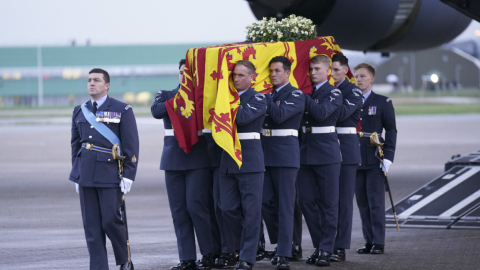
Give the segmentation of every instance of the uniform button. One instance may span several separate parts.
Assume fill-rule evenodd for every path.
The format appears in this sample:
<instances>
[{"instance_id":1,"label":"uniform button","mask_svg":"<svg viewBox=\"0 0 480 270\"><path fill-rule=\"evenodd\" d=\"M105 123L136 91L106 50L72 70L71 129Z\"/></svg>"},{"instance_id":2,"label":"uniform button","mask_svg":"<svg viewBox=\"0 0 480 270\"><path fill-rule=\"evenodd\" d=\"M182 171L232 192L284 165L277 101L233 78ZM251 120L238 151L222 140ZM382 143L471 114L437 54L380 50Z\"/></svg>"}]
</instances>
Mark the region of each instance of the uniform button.
<instances>
[{"instance_id":1,"label":"uniform button","mask_svg":"<svg viewBox=\"0 0 480 270\"><path fill-rule=\"evenodd\" d=\"M92 139L92 136L89 136L89 139Z\"/></svg>"},{"instance_id":2,"label":"uniform button","mask_svg":"<svg viewBox=\"0 0 480 270\"><path fill-rule=\"evenodd\" d=\"M305 114L308 114L308 111L306 111Z\"/></svg>"},{"instance_id":3,"label":"uniform button","mask_svg":"<svg viewBox=\"0 0 480 270\"><path fill-rule=\"evenodd\" d=\"M308 121L306 121L305 124L308 124Z\"/></svg>"},{"instance_id":4,"label":"uniform button","mask_svg":"<svg viewBox=\"0 0 480 270\"><path fill-rule=\"evenodd\" d=\"M109 158L108 161L111 161Z\"/></svg>"},{"instance_id":5,"label":"uniform button","mask_svg":"<svg viewBox=\"0 0 480 270\"><path fill-rule=\"evenodd\" d=\"M268 125L269 124L265 124L266 128Z\"/></svg>"},{"instance_id":6,"label":"uniform button","mask_svg":"<svg viewBox=\"0 0 480 270\"><path fill-rule=\"evenodd\" d=\"M91 126L89 127L92 129L95 127Z\"/></svg>"},{"instance_id":7,"label":"uniform button","mask_svg":"<svg viewBox=\"0 0 480 270\"><path fill-rule=\"evenodd\" d=\"M363 111L363 109L360 110Z\"/></svg>"},{"instance_id":8,"label":"uniform button","mask_svg":"<svg viewBox=\"0 0 480 270\"><path fill-rule=\"evenodd\" d=\"M269 116L269 114L265 114L265 116Z\"/></svg>"},{"instance_id":9,"label":"uniform button","mask_svg":"<svg viewBox=\"0 0 480 270\"><path fill-rule=\"evenodd\" d=\"M359 119L362 120L362 118Z\"/></svg>"}]
</instances>

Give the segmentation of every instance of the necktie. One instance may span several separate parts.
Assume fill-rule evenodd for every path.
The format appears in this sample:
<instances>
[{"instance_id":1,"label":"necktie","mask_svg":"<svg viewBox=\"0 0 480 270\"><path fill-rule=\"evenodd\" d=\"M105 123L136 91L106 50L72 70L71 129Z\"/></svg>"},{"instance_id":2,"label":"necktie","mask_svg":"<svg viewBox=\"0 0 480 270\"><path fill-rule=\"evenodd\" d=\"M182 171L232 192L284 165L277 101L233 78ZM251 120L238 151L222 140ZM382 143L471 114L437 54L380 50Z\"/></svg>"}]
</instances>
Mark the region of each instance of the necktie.
<instances>
[{"instance_id":1,"label":"necktie","mask_svg":"<svg viewBox=\"0 0 480 270\"><path fill-rule=\"evenodd\" d=\"M316 86L313 86L312 89L312 95L316 90Z\"/></svg>"},{"instance_id":2,"label":"necktie","mask_svg":"<svg viewBox=\"0 0 480 270\"><path fill-rule=\"evenodd\" d=\"M96 115L97 109L97 103L95 100L93 103L93 114Z\"/></svg>"}]
</instances>

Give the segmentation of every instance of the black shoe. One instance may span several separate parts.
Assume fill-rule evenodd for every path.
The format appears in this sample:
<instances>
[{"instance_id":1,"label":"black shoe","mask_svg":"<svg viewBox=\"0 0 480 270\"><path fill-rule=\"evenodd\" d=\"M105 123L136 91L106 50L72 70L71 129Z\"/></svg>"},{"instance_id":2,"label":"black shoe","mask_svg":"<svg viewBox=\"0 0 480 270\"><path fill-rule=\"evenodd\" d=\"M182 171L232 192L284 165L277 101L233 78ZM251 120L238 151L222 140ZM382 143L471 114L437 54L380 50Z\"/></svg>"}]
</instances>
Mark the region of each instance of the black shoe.
<instances>
[{"instance_id":1,"label":"black shoe","mask_svg":"<svg viewBox=\"0 0 480 270\"><path fill-rule=\"evenodd\" d=\"M317 247L312 255L307 258L306 262L307 264L311 264L311 265L315 264L317 259L318 259L319 255L319 251Z\"/></svg>"},{"instance_id":2,"label":"black shoe","mask_svg":"<svg viewBox=\"0 0 480 270\"><path fill-rule=\"evenodd\" d=\"M245 261L240 260L238 266L234 269L237 270L251 270L253 267L253 265Z\"/></svg>"},{"instance_id":3,"label":"black shoe","mask_svg":"<svg viewBox=\"0 0 480 270\"><path fill-rule=\"evenodd\" d=\"M345 249L339 248L334 248L334 251L330 258L330 261L333 262L340 262L345 261L346 257L346 254Z\"/></svg>"},{"instance_id":4,"label":"black shoe","mask_svg":"<svg viewBox=\"0 0 480 270\"><path fill-rule=\"evenodd\" d=\"M134 270L134 266L132 262L128 263L128 262L120 266L119 270Z\"/></svg>"},{"instance_id":5,"label":"black shoe","mask_svg":"<svg viewBox=\"0 0 480 270\"><path fill-rule=\"evenodd\" d=\"M239 250L235 252L235 264L239 263L240 259L239 261L239 257L240 251Z\"/></svg>"},{"instance_id":6,"label":"black shoe","mask_svg":"<svg viewBox=\"0 0 480 270\"><path fill-rule=\"evenodd\" d=\"M315 265L320 266L330 266L330 261L331 253L321 250L320 250L318 259L317 260L315 264Z\"/></svg>"},{"instance_id":7,"label":"black shoe","mask_svg":"<svg viewBox=\"0 0 480 270\"><path fill-rule=\"evenodd\" d=\"M197 266L199 270L210 270L214 264L213 254L211 253L208 254L203 256L202 259L196 262Z\"/></svg>"},{"instance_id":8,"label":"black shoe","mask_svg":"<svg viewBox=\"0 0 480 270\"><path fill-rule=\"evenodd\" d=\"M265 242L260 240L258 243L256 258L256 261L259 261L264 259L265 257Z\"/></svg>"},{"instance_id":9,"label":"black shoe","mask_svg":"<svg viewBox=\"0 0 480 270\"><path fill-rule=\"evenodd\" d=\"M265 251L265 256L266 258L270 258L270 259L274 257L276 255L277 251L277 247L274 247L276 248L272 251Z\"/></svg>"},{"instance_id":10,"label":"black shoe","mask_svg":"<svg viewBox=\"0 0 480 270\"><path fill-rule=\"evenodd\" d=\"M226 266L235 266L237 261L236 260L236 253L222 253L219 258L216 259L214 265L215 268L220 268Z\"/></svg>"},{"instance_id":11,"label":"black shoe","mask_svg":"<svg viewBox=\"0 0 480 270\"><path fill-rule=\"evenodd\" d=\"M370 254L383 254L384 252L384 245L380 245L374 244L371 249L370 252Z\"/></svg>"},{"instance_id":12,"label":"black shoe","mask_svg":"<svg viewBox=\"0 0 480 270\"><path fill-rule=\"evenodd\" d=\"M369 254L371 249L373 245L369 243L366 243L364 246L358 249L357 250L356 252L360 254Z\"/></svg>"},{"instance_id":13,"label":"black shoe","mask_svg":"<svg viewBox=\"0 0 480 270\"><path fill-rule=\"evenodd\" d=\"M302 258L303 254L301 244L293 244L292 247L292 254L290 258L290 260L295 261L300 260Z\"/></svg>"},{"instance_id":14,"label":"black shoe","mask_svg":"<svg viewBox=\"0 0 480 270\"><path fill-rule=\"evenodd\" d=\"M278 260L278 256L275 254L271 259L271 264L273 265L277 265Z\"/></svg>"},{"instance_id":15,"label":"black shoe","mask_svg":"<svg viewBox=\"0 0 480 270\"><path fill-rule=\"evenodd\" d=\"M277 262L277 270L290 270L290 267L288 262L288 258L286 257L278 257Z\"/></svg>"},{"instance_id":16,"label":"black shoe","mask_svg":"<svg viewBox=\"0 0 480 270\"><path fill-rule=\"evenodd\" d=\"M183 260L185 261L181 261L177 266L174 266L170 267L170 270L194 270L198 269L196 264L194 260Z\"/></svg>"}]
</instances>

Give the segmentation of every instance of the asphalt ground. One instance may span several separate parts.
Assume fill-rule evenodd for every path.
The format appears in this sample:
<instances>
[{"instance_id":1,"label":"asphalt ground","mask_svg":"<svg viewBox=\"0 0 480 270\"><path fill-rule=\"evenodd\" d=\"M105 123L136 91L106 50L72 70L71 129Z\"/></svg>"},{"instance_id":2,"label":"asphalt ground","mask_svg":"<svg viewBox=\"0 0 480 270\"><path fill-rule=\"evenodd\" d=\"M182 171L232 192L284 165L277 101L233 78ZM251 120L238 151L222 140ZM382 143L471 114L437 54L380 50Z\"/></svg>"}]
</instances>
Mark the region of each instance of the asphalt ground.
<instances>
[{"instance_id":1,"label":"asphalt ground","mask_svg":"<svg viewBox=\"0 0 480 270\"><path fill-rule=\"evenodd\" d=\"M79 200L72 182L67 180L71 166L70 155L70 118L49 118L37 117L27 121L10 121L0 124L0 269L88 269L89 262L81 218ZM178 262L176 242L164 181L164 172L159 170L159 165L163 141L163 126L161 122L147 117L137 117L140 136L140 152L138 174L131 191L127 196L127 207L132 257L136 269L167 269ZM389 174L394 201L398 201L443 172L444 163L454 154L466 154L480 149L480 115L397 116L398 138L396 157ZM387 228L385 255L358 255L354 250L364 244L359 215L355 204L352 239L352 249L347 251L347 262L332 263L331 269L480 269L480 230L403 229L399 232L392 228ZM311 241L305 223L303 229L303 260L291 263L291 269L317 269L305 263L305 258L313 252ZM268 260L257 262L254 269L275 269ZM111 245L107 243L111 270L116 268ZM267 242L267 249L274 249Z\"/></svg>"}]
</instances>

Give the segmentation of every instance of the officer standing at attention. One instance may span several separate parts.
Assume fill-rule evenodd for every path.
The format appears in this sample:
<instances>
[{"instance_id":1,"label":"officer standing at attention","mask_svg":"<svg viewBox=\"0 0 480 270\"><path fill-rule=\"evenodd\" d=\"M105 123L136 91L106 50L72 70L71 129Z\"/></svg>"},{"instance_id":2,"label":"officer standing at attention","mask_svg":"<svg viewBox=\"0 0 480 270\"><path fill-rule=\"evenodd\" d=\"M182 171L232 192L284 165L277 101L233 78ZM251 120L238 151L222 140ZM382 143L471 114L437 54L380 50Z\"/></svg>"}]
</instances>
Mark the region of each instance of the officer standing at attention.
<instances>
[{"instance_id":1,"label":"officer standing at attention","mask_svg":"<svg viewBox=\"0 0 480 270\"><path fill-rule=\"evenodd\" d=\"M196 256L195 232L203 259L198 264L198 269L210 269L213 264L213 251L210 216L209 196L213 185L209 159L204 157L207 150L207 143L203 133L199 132L199 141L192 148L189 154L185 153L174 136L171 123L164 103L175 96L181 85L171 91L159 91L151 108L152 116L157 119L163 119L165 131L164 144L160 166L160 170L165 170L165 182L177 240L180 263L170 269L177 270L197 269ZM179 79L181 84L183 79L184 62L181 60L179 70Z\"/></svg>"},{"instance_id":2,"label":"officer standing at attention","mask_svg":"<svg viewBox=\"0 0 480 270\"><path fill-rule=\"evenodd\" d=\"M355 181L357 168L361 162L359 142L356 129L360 114L360 111L363 105L362 92L355 84L349 82L345 77L349 69L348 64L348 59L342 54L335 54L332 58L332 76L338 89L342 92L343 102L339 110L340 113L336 125L337 136L340 142L340 147L343 161L342 162L340 171L339 194L339 210L337 232L333 253L331 257L331 262L345 261L346 257L345 249L350 249L352 227L353 207L353 199L355 191Z\"/></svg>"},{"instance_id":3,"label":"officer standing at attention","mask_svg":"<svg viewBox=\"0 0 480 270\"><path fill-rule=\"evenodd\" d=\"M263 126L262 135L262 143L265 159L264 193L262 203L270 203L268 198L273 197L278 210L278 239L277 252L271 261L273 265L277 265L277 269L290 269L287 257L291 257L293 232L295 198L296 194L295 183L300 162L300 155L298 139L298 131L305 106L305 99L302 91L292 86L289 82L289 77L291 69L291 61L282 55L272 58L269 64L271 82L274 87L273 93L267 95L267 112Z\"/></svg>"},{"instance_id":4,"label":"officer standing at attention","mask_svg":"<svg viewBox=\"0 0 480 270\"><path fill-rule=\"evenodd\" d=\"M394 158L397 134L394 108L391 99L375 93L370 89L375 79L375 69L371 66L362 62L354 68L355 77L359 88L363 91L364 104L360 116L362 131L366 136L360 138L361 156L362 162L356 173L356 182L355 193L362 223L362 228L363 234L366 244L362 247L357 249L357 253L364 254L368 253L375 254L383 254L385 242L385 177L383 172L387 172ZM384 153L383 166L379 160L376 151L377 148L371 145L369 135L374 132L377 132L382 143L384 143ZM380 136L385 129L385 140Z\"/></svg>"},{"instance_id":5,"label":"officer standing at attention","mask_svg":"<svg viewBox=\"0 0 480 270\"><path fill-rule=\"evenodd\" d=\"M256 261L256 257L261 217L263 177L265 168L262 147L261 149L260 132L265 117L266 107L266 100L264 94L257 92L250 87L255 73L255 67L250 61L242 60L237 62L233 72L234 85L240 97L240 105L236 114L237 134L241 144L242 162L241 169L227 152L223 151L220 163L221 178L220 183L221 208L228 228L234 232L242 230L241 238L239 264L236 269L251 269Z\"/></svg>"},{"instance_id":6,"label":"officer standing at attention","mask_svg":"<svg viewBox=\"0 0 480 270\"><path fill-rule=\"evenodd\" d=\"M301 166L298 174L297 183L298 201L311 235L313 244L316 249L314 253L307 259L306 263L310 264L314 263L318 266L330 266L330 257L333 252L338 220L339 182L339 177L342 158L338 139L335 129L343 100L341 91L330 85L327 79L330 68L330 58L323 55L317 55L310 59L310 75L313 86L312 95L305 95L305 111L302 121L302 133L300 162Z\"/></svg>"},{"instance_id":7,"label":"officer standing at attention","mask_svg":"<svg viewBox=\"0 0 480 270\"><path fill-rule=\"evenodd\" d=\"M90 98L87 102L74 108L71 127L72 169L68 180L75 182L77 193L79 193L82 217L87 245L90 256L90 270L97 269L102 270L109 269L106 248L106 234L112 243L115 259L121 270L133 270L134 268L129 259L127 244L126 225L119 210L122 204L122 195L129 192L136 174L139 152L139 138L134 114L130 106L108 96L108 91L110 87L110 76L104 69L95 68L90 71L87 85ZM114 144L121 148L115 152L124 157L123 172L119 169L119 160L114 159Z\"/></svg>"}]
</instances>

